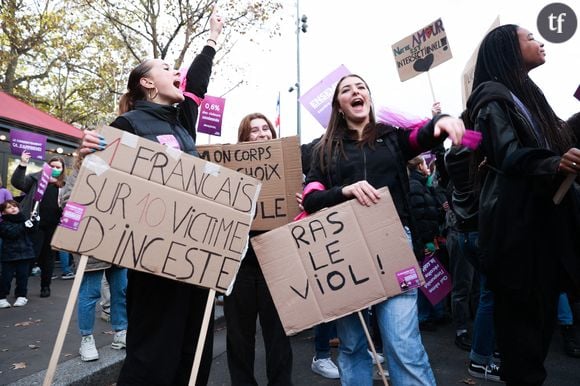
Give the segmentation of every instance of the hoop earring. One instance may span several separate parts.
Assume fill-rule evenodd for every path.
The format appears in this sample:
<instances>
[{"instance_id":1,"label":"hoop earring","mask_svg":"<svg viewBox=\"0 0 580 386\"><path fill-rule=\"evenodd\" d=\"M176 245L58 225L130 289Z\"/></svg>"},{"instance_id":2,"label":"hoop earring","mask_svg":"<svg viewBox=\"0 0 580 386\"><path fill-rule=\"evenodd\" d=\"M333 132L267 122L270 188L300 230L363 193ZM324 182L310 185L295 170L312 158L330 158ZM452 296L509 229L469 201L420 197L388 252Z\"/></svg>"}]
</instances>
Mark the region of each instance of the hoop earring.
<instances>
[{"instance_id":1,"label":"hoop earring","mask_svg":"<svg viewBox=\"0 0 580 386\"><path fill-rule=\"evenodd\" d=\"M154 89L148 89L147 93L148 95L148 100L151 101L158 96L158 91L156 87L152 88ZM154 95L152 96L151 97L151 92L154 91Z\"/></svg>"}]
</instances>

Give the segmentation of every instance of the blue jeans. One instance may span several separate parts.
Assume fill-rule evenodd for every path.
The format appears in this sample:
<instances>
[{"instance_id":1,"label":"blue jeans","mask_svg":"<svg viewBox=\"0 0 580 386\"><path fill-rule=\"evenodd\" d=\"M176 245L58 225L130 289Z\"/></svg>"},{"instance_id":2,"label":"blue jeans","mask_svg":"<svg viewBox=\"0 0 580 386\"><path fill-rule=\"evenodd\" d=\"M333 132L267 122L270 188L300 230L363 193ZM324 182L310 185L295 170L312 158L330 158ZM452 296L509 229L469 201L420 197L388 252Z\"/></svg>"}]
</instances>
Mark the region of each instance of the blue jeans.
<instances>
[{"instance_id":1,"label":"blue jeans","mask_svg":"<svg viewBox=\"0 0 580 386\"><path fill-rule=\"evenodd\" d=\"M474 322L472 344L472 346L469 358L476 363L486 365L490 364L492 360L495 342L494 321L493 317L494 309L494 300L493 293L486 287L487 277L483 274L479 272L480 290L480 298Z\"/></svg>"},{"instance_id":2,"label":"blue jeans","mask_svg":"<svg viewBox=\"0 0 580 386\"><path fill-rule=\"evenodd\" d=\"M91 335L93 332L95 317L95 307L101 296L100 292L102 276L104 271L110 286L111 296L111 323L114 331L127 330L127 323L126 296L127 280L127 269L113 266L105 270L93 271L85 272L80 288L78 302L78 319L79 329L82 336Z\"/></svg>"},{"instance_id":3,"label":"blue jeans","mask_svg":"<svg viewBox=\"0 0 580 386\"><path fill-rule=\"evenodd\" d=\"M569 303L567 294L565 292L561 292L559 297L558 304L558 325L573 325L573 314Z\"/></svg>"},{"instance_id":4,"label":"blue jeans","mask_svg":"<svg viewBox=\"0 0 580 386\"><path fill-rule=\"evenodd\" d=\"M418 326L417 307L417 290L413 289L376 305L377 316L389 372L393 384L409 386L422 385L436 385L434 376L430 366L427 354L422 343ZM367 352L368 345L358 314L355 313L336 320L338 336L340 340L338 363L341 376L341 384L345 386L369 386L373 385L372 372L372 361Z\"/></svg>"},{"instance_id":5,"label":"blue jeans","mask_svg":"<svg viewBox=\"0 0 580 386\"><path fill-rule=\"evenodd\" d=\"M316 359L323 359L330 358L331 355L330 350L329 340L334 338L337 336L336 325L334 321L326 323L322 323L314 327L314 335L315 351Z\"/></svg>"},{"instance_id":6,"label":"blue jeans","mask_svg":"<svg viewBox=\"0 0 580 386\"><path fill-rule=\"evenodd\" d=\"M70 261L71 260L71 256L70 252L63 251L59 251L60 267L61 265L62 274L65 275L71 273L72 273Z\"/></svg>"}]
</instances>

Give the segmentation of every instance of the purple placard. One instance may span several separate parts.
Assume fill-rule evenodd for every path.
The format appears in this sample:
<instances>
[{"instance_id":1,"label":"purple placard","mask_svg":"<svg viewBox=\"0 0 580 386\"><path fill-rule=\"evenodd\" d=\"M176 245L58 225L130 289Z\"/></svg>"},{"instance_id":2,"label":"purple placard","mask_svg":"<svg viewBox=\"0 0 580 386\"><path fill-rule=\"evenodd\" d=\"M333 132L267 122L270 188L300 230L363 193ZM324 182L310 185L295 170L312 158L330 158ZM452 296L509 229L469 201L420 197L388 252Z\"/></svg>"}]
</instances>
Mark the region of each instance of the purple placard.
<instances>
[{"instance_id":1,"label":"purple placard","mask_svg":"<svg viewBox=\"0 0 580 386\"><path fill-rule=\"evenodd\" d=\"M223 113L225 102L224 98L210 96L206 95L201 105L201 109L199 115L198 127L197 132L204 133L216 136L221 136L221 132Z\"/></svg>"},{"instance_id":2,"label":"purple placard","mask_svg":"<svg viewBox=\"0 0 580 386\"><path fill-rule=\"evenodd\" d=\"M158 134L157 139L159 143L175 149L181 150L179 143L177 139L174 135L170 134L166 135L159 135Z\"/></svg>"},{"instance_id":3,"label":"purple placard","mask_svg":"<svg viewBox=\"0 0 580 386\"><path fill-rule=\"evenodd\" d=\"M580 100L580 85L579 85L575 93L574 94L575 97L579 100Z\"/></svg>"},{"instance_id":4,"label":"purple placard","mask_svg":"<svg viewBox=\"0 0 580 386\"><path fill-rule=\"evenodd\" d=\"M411 289L420 287L420 281L419 276L415 267L412 267L396 272L396 277L400 287L402 291L406 291Z\"/></svg>"},{"instance_id":5,"label":"purple placard","mask_svg":"<svg viewBox=\"0 0 580 386\"><path fill-rule=\"evenodd\" d=\"M48 163L44 163L38 183L36 192L34 194L34 201L40 202L45 192L47 186L52 175L52 168Z\"/></svg>"},{"instance_id":6,"label":"purple placard","mask_svg":"<svg viewBox=\"0 0 580 386\"><path fill-rule=\"evenodd\" d=\"M73 202L69 201L63 210L62 216L59 225L66 228L73 230L78 230L79 225L84 215L85 209L83 205Z\"/></svg>"},{"instance_id":7,"label":"purple placard","mask_svg":"<svg viewBox=\"0 0 580 386\"><path fill-rule=\"evenodd\" d=\"M315 118L324 128L326 128L330 119L332 98L336 85L342 77L351 73L344 65L341 65L304 94L299 100L302 104Z\"/></svg>"},{"instance_id":8,"label":"purple placard","mask_svg":"<svg viewBox=\"0 0 580 386\"><path fill-rule=\"evenodd\" d=\"M420 288L424 295L425 295L432 305L435 305L451 292L452 288L451 278L449 274L435 256L435 254L426 255L423 261L422 270L425 280L425 285Z\"/></svg>"},{"instance_id":9,"label":"purple placard","mask_svg":"<svg viewBox=\"0 0 580 386\"><path fill-rule=\"evenodd\" d=\"M35 159L44 160L47 139L44 135L19 130L11 129L10 132L10 142L11 154L19 156L21 155L23 150L27 151L31 154L31 158Z\"/></svg>"}]
</instances>

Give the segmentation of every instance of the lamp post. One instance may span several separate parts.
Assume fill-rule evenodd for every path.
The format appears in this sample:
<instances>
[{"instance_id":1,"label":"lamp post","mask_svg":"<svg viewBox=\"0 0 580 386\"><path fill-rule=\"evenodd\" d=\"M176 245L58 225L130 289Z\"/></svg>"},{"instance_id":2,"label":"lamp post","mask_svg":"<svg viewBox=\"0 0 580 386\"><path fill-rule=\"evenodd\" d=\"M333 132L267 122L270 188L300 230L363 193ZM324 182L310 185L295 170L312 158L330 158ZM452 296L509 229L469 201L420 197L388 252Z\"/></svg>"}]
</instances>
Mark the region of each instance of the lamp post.
<instances>
[{"instance_id":1,"label":"lamp post","mask_svg":"<svg viewBox=\"0 0 580 386\"><path fill-rule=\"evenodd\" d=\"M305 15L300 16L299 7L299 0L296 0L296 15L297 19L296 26L297 26L296 33L296 40L297 38L296 47L297 51L296 56L297 60L296 67L297 75L295 87L297 97L296 101L297 117L297 134L300 140L301 138L301 113L300 98L301 94L300 87L301 89L300 78L300 33L306 33L308 28L307 21L307 16ZM291 87L289 91L291 91L295 88Z\"/></svg>"}]
</instances>

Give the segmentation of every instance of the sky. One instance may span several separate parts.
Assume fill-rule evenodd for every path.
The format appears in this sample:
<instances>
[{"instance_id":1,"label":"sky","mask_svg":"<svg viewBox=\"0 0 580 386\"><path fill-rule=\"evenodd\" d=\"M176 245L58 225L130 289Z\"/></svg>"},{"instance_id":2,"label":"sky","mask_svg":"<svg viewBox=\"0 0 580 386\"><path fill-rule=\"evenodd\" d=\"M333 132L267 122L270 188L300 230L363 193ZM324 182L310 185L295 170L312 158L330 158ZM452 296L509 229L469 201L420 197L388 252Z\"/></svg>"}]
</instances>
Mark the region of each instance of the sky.
<instances>
[{"instance_id":1,"label":"sky","mask_svg":"<svg viewBox=\"0 0 580 386\"><path fill-rule=\"evenodd\" d=\"M414 115L429 116L434 97L441 103L443 112L456 116L462 111L461 75L468 60L498 15L502 24L513 23L529 29L540 41L545 43L546 63L530 72L530 76L539 86L558 115L564 120L580 110L580 102L572 96L580 83L580 29L566 42L557 44L546 42L537 30L537 15L552 1L529 0L524 2L501 0L472 1L448 0L429 1L321 0L299 0L299 14L308 16L308 31L300 34L300 82L302 95L341 64L365 79L371 90L375 107L385 105ZM235 143L240 120L247 114L260 111L274 121L276 116L276 103L279 92L281 101L281 137L297 135L297 93L287 90L297 82L296 0L283 0L285 7L283 12L287 21L282 27L280 37L253 44L249 41L239 43L231 54L234 61L247 68L243 77L246 82L227 93L221 138L201 134L198 138L199 143ZM403 82L399 80L391 45L438 19L442 19L453 58L423 74ZM302 106L301 111L301 143L307 143L323 134L324 128ZM207 94L219 96L227 91L236 80L226 83L214 78L210 84ZM580 6L576 0L557 0L572 8L580 20Z\"/></svg>"}]
</instances>

